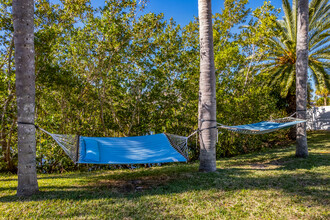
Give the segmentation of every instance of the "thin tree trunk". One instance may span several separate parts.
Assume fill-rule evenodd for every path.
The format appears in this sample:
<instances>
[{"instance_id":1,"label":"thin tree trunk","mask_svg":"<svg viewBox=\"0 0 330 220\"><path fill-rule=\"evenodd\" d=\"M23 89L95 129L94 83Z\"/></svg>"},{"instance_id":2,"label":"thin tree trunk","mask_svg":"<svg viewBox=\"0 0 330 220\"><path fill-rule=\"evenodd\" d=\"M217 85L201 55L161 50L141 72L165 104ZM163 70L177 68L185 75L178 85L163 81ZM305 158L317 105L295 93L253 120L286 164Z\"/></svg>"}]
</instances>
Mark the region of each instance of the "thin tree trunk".
<instances>
[{"instance_id":1,"label":"thin tree trunk","mask_svg":"<svg viewBox=\"0 0 330 220\"><path fill-rule=\"evenodd\" d=\"M12 171L14 170L12 166L12 161L10 155L10 149L8 149L10 145L10 140L6 141L6 135L5 117L7 113L8 109L8 107L11 103L14 96L12 93L13 90L12 85L10 80L8 80L8 95L4 102L2 110L1 120L0 127L1 128L0 135L0 140L2 144L2 149L5 163L7 163L7 170ZM6 77L10 78L11 77L12 69L11 62L12 64L12 58L14 43L14 37L12 37L11 43L8 49L8 76ZM12 132L12 128L9 133L10 137ZM6 63L5 61L3 65ZM15 118L15 122L16 124L16 120Z\"/></svg>"},{"instance_id":2,"label":"thin tree trunk","mask_svg":"<svg viewBox=\"0 0 330 220\"><path fill-rule=\"evenodd\" d=\"M296 67L296 98L297 118L306 119L307 97L307 80L308 58L308 21L309 17L308 0L299 0L298 3L297 26L297 41L296 52L297 56ZM301 123L297 125L297 132L296 153L296 157L307 157L308 155L307 137L306 130L306 123Z\"/></svg>"},{"instance_id":3,"label":"thin tree trunk","mask_svg":"<svg viewBox=\"0 0 330 220\"><path fill-rule=\"evenodd\" d=\"M7 109L14 95L10 94L9 95L5 101L4 100L4 105L2 109L1 121L0 126L1 130L0 131L0 140L2 148L2 150L5 162L8 163L6 154L7 150L7 142L6 138L7 138L5 122L5 118L7 111Z\"/></svg>"},{"instance_id":4,"label":"thin tree trunk","mask_svg":"<svg viewBox=\"0 0 330 220\"><path fill-rule=\"evenodd\" d=\"M200 139L200 165L199 170L205 172L212 172L216 170L216 152L215 148L217 131L216 126L216 106L215 69L214 62L213 39L212 21L211 0L198 0L200 32L200 80L199 84L200 88L199 95L199 119Z\"/></svg>"},{"instance_id":5,"label":"thin tree trunk","mask_svg":"<svg viewBox=\"0 0 330 220\"><path fill-rule=\"evenodd\" d=\"M297 111L296 108L296 95L294 90L295 90L295 88L291 90L292 89L290 89L287 96L286 97L286 103L288 103L287 107L286 108L286 113L287 115L291 115ZM295 141L296 141L296 126L292 126L294 127L289 128L288 137L290 140Z\"/></svg>"},{"instance_id":6,"label":"thin tree trunk","mask_svg":"<svg viewBox=\"0 0 330 220\"><path fill-rule=\"evenodd\" d=\"M16 87L18 120L18 179L17 196L28 196L38 192L38 187L36 171L36 145L34 119L35 109L35 71L34 48L34 0L13 0L12 7L13 14L14 34L15 56L16 78Z\"/></svg>"},{"instance_id":7,"label":"thin tree trunk","mask_svg":"<svg viewBox=\"0 0 330 220\"><path fill-rule=\"evenodd\" d=\"M12 142L12 135L14 131L14 129L16 125L16 118L13 122L8 135L8 141L5 143L7 144L6 149L5 161L7 162L7 169L11 172L16 173L17 171L17 167L14 166L10 151L11 150L10 146Z\"/></svg>"}]
</instances>

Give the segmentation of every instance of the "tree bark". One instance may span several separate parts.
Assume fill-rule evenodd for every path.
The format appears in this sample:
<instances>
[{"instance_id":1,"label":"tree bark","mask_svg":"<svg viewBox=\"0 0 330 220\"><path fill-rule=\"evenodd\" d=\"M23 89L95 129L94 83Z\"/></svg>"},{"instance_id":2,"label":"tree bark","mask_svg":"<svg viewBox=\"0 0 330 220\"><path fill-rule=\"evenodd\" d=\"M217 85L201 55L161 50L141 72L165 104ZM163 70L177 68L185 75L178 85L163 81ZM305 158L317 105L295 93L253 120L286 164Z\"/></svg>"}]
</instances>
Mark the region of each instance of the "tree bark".
<instances>
[{"instance_id":1,"label":"tree bark","mask_svg":"<svg viewBox=\"0 0 330 220\"><path fill-rule=\"evenodd\" d=\"M287 96L286 97L286 103L288 103L288 107L287 105L286 110L287 115L290 115L297 111L296 108L296 96L295 92L297 91L292 91L296 89L294 88L295 89L290 89ZM296 126L292 126L294 127L289 128L288 137L290 140L295 141L296 141Z\"/></svg>"},{"instance_id":2,"label":"tree bark","mask_svg":"<svg viewBox=\"0 0 330 220\"><path fill-rule=\"evenodd\" d=\"M296 98L297 118L306 119L307 97L307 81L308 59L308 27L309 15L308 0L299 0L298 3L297 26L297 39L296 52L297 56L296 65ZM301 123L297 125L296 157L307 157L308 155L307 137L306 130L306 123Z\"/></svg>"},{"instance_id":3,"label":"tree bark","mask_svg":"<svg viewBox=\"0 0 330 220\"><path fill-rule=\"evenodd\" d=\"M12 7L14 31L15 58L16 76L17 113L18 129L18 179L17 196L28 196L38 192L38 187L36 169L36 145L34 119L35 109L35 71L34 48L34 0L13 0Z\"/></svg>"},{"instance_id":4,"label":"tree bark","mask_svg":"<svg viewBox=\"0 0 330 220\"><path fill-rule=\"evenodd\" d=\"M199 118L200 140L200 165L199 170L203 172L212 172L216 170L216 152L215 148L217 131L216 126L216 87L214 58L213 43L212 17L211 0L200 0L198 1L200 32L200 80L199 84L200 88L199 95Z\"/></svg>"}]
</instances>

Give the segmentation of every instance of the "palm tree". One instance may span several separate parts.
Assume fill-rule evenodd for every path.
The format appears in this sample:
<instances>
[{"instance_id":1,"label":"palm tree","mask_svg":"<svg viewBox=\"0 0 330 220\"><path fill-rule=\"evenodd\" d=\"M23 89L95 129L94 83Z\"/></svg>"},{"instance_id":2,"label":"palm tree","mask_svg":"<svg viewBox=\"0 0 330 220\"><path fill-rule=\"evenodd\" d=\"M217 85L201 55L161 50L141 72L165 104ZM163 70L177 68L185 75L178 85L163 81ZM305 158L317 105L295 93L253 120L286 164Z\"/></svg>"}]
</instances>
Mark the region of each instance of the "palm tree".
<instances>
[{"instance_id":1,"label":"palm tree","mask_svg":"<svg viewBox=\"0 0 330 220\"><path fill-rule=\"evenodd\" d=\"M324 103L324 106L328 105L327 104L327 98L330 94L330 90L329 90L325 88L319 88L321 89L317 89L315 93L316 95L321 96L324 100L323 99Z\"/></svg>"},{"instance_id":2,"label":"palm tree","mask_svg":"<svg viewBox=\"0 0 330 220\"><path fill-rule=\"evenodd\" d=\"M296 65L296 106L297 118L306 119L307 97L307 81L308 59L308 18L309 14L308 5L308 0L299 0L298 3L297 24L296 51L297 56ZM307 157L308 155L307 139L306 130L306 123L301 123L296 126L297 127L296 140L296 157Z\"/></svg>"},{"instance_id":3,"label":"palm tree","mask_svg":"<svg viewBox=\"0 0 330 220\"><path fill-rule=\"evenodd\" d=\"M36 171L36 146L34 121L35 105L35 74L34 51L34 0L13 0L12 5L14 32L15 58L16 80L17 111L18 129L18 181L17 196L27 196L38 192L38 187Z\"/></svg>"},{"instance_id":4,"label":"palm tree","mask_svg":"<svg viewBox=\"0 0 330 220\"><path fill-rule=\"evenodd\" d=\"M217 131L216 126L216 91L215 86L216 82L215 77L215 68L214 61L213 40L212 19L211 0L198 0L200 32L200 74L199 109L199 118L200 140L200 165L199 170L205 172L212 172L216 170L216 153L215 148Z\"/></svg>"},{"instance_id":5,"label":"palm tree","mask_svg":"<svg viewBox=\"0 0 330 220\"><path fill-rule=\"evenodd\" d=\"M272 38L266 40L266 44L269 49L264 58L256 67L261 73L267 76L269 85L279 85L281 92L281 96L287 100L289 105L293 106L289 113L295 112L295 98L291 98L294 96L296 75L296 66L297 56L296 52L297 40L297 32L298 28L297 21L297 0L293 0L292 8L288 0L282 0L283 4L284 16L283 20L278 20L276 26L276 31L277 35ZM330 25L330 8L328 0L312 0L309 4L309 12L308 55L308 71L316 87L322 86L323 87L330 88L329 70L330 66L330 37L329 33Z\"/></svg>"}]
</instances>

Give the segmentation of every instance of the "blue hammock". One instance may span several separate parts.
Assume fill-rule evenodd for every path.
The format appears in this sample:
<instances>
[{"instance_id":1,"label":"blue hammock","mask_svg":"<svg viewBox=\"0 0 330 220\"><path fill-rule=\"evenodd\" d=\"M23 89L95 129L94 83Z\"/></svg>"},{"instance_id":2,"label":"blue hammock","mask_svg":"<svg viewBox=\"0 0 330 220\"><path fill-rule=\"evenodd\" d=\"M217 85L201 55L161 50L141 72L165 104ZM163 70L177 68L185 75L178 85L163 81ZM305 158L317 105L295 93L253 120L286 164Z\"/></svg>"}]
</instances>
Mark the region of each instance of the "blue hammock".
<instances>
[{"instance_id":1,"label":"blue hammock","mask_svg":"<svg viewBox=\"0 0 330 220\"><path fill-rule=\"evenodd\" d=\"M109 164L139 164L156 163L179 162L186 162L187 160L178 150L174 148L167 136L164 134L157 134L155 135L128 137L111 138L107 137L88 137L80 136L79 145L79 154L77 163Z\"/></svg>"},{"instance_id":2,"label":"blue hammock","mask_svg":"<svg viewBox=\"0 0 330 220\"><path fill-rule=\"evenodd\" d=\"M248 134L263 134L273 132L282 129L290 127L300 123L306 122L306 120L303 120L295 118L289 117L285 117L287 118L276 119L272 121L264 121L256 123L250 124L233 126L229 126L217 123L219 124L218 128L224 129L239 133Z\"/></svg>"},{"instance_id":3,"label":"blue hammock","mask_svg":"<svg viewBox=\"0 0 330 220\"><path fill-rule=\"evenodd\" d=\"M109 137L88 137L73 135L52 134L39 127L39 129L53 137L53 138L73 161L77 163L108 164L141 164L156 163L179 162L187 162L188 158L188 152L187 143L189 138L194 134L203 130L197 130L187 137L163 133L161 134L143 136L129 137L121 137L117 138ZM258 123L242 125L232 126L223 125L218 123L218 126L213 128L217 128L226 129L235 132L246 134L262 134L271 132L305 122L305 120L289 117L278 119L270 121L263 121Z\"/></svg>"},{"instance_id":4,"label":"blue hammock","mask_svg":"<svg viewBox=\"0 0 330 220\"><path fill-rule=\"evenodd\" d=\"M157 163L180 162L187 162L188 158L188 149L187 145L188 137L185 137L166 133L145 136L125 137L89 137L73 135L53 134L39 127L39 129L53 137L53 138L70 158L76 163L103 164L142 164Z\"/></svg>"}]
</instances>

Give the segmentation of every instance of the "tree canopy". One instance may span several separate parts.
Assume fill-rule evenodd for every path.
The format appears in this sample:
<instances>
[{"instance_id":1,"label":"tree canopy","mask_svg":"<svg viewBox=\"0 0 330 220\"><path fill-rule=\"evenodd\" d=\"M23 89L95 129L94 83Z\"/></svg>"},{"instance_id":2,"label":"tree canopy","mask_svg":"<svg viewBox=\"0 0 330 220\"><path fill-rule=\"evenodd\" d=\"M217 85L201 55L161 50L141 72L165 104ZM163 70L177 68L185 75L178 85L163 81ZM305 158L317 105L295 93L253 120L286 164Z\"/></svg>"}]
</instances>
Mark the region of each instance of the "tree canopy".
<instances>
[{"instance_id":1,"label":"tree canopy","mask_svg":"<svg viewBox=\"0 0 330 220\"><path fill-rule=\"evenodd\" d=\"M198 127L198 88L199 68L198 17L191 21L188 25L181 27L173 19L165 20L163 14L145 13L145 1L126 0L120 1L108 0L102 8L94 8L89 0L62 1L58 5L46 0L36 0L35 5L35 48L36 70L36 123L43 128L57 133L74 134L89 136L130 136L164 132L187 135ZM260 86L269 76L255 71L256 63L263 62L264 57L271 57L270 45L266 43L274 40L277 26L272 24L277 20L278 11L268 2L253 11L247 7L247 0L226 0L221 13L213 14L213 22L217 108L217 120L224 124L236 125L255 122L285 115L285 104L277 91L279 87L271 84ZM13 31L10 0L1 0L0 13L0 121L1 143L0 170L15 170L17 163L17 123L14 68ZM285 140L286 130L277 133L259 136L244 137L226 132L220 133L217 145L217 157L230 156L253 151ZM64 154L57 145L45 135L37 133L37 167L39 171L48 172L69 170L77 167ZM194 139L189 142L191 159L198 159L199 151ZM324 63L326 59L326 49L313 57ZM248 22L249 27L238 29ZM325 11L314 12L319 16Z\"/></svg>"}]
</instances>

